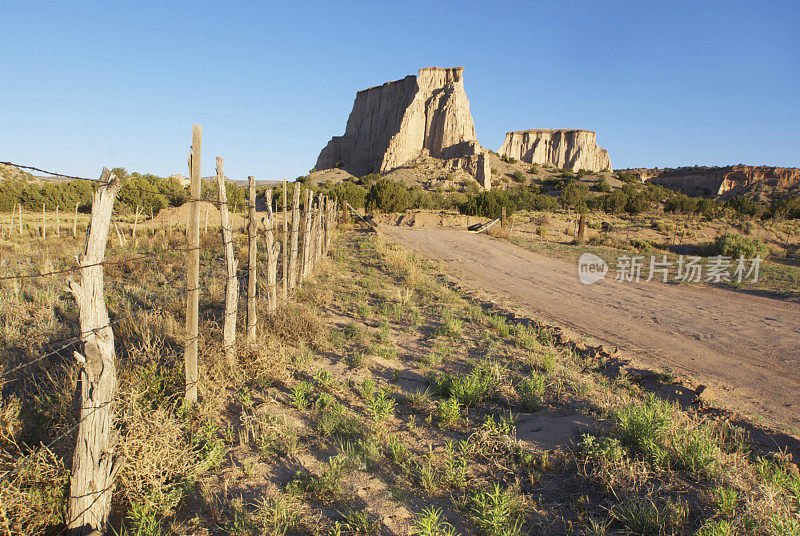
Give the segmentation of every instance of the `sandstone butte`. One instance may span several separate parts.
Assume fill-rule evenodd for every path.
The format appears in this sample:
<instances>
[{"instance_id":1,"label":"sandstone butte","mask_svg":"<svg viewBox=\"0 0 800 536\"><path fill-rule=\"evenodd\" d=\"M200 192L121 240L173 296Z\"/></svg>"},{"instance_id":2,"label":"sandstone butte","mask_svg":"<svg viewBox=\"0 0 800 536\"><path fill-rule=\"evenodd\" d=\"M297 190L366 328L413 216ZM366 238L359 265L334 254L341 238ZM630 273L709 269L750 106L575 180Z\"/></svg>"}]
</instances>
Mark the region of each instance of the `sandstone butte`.
<instances>
[{"instance_id":1,"label":"sandstone butte","mask_svg":"<svg viewBox=\"0 0 800 536\"><path fill-rule=\"evenodd\" d=\"M563 169L576 170L584 169L590 171L612 171L611 162L606 150L599 147L596 142L596 133L588 130L574 129L533 129L528 130L508 132L502 145L498 151L500 155L514 158L532 164L550 164Z\"/></svg>"},{"instance_id":2,"label":"sandstone butte","mask_svg":"<svg viewBox=\"0 0 800 536\"><path fill-rule=\"evenodd\" d=\"M491 188L491 172L485 151L476 140L474 125L463 83L463 67L446 68L430 67L419 70L418 76L411 76L357 92L354 104L348 119L344 135L333 137L319 155L315 168L319 170L339 167L357 176L373 172L383 173L401 166L422 155L443 159L447 167L465 169L486 189Z\"/></svg>"},{"instance_id":3,"label":"sandstone butte","mask_svg":"<svg viewBox=\"0 0 800 536\"><path fill-rule=\"evenodd\" d=\"M740 165L721 167L689 167L673 169L644 169L640 168L631 170L641 181L648 181L693 196L701 196L725 200L742 195L759 198L766 201L800 193L800 169L765 166Z\"/></svg>"}]
</instances>

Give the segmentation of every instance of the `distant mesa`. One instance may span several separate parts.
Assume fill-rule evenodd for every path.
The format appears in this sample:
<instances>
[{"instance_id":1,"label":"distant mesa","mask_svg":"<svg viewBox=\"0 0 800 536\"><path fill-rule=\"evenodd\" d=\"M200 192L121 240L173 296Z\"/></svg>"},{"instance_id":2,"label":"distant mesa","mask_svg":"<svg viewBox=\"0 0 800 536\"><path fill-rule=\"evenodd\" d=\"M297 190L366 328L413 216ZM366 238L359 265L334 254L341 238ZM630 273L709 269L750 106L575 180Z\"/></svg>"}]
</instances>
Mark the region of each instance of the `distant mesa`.
<instances>
[{"instance_id":1,"label":"distant mesa","mask_svg":"<svg viewBox=\"0 0 800 536\"><path fill-rule=\"evenodd\" d=\"M611 161L606 150L599 147L596 141L596 133L592 131L579 129L530 129L532 130L514 131L506 133L505 141L498 151L501 156L511 157L532 164L551 164L561 169L576 170L584 169L590 171L612 171Z\"/></svg>"},{"instance_id":2,"label":"distant mesa","mask_svg":"<svg viewBox=\"0 0 800 536\"><path fill-rule=\"evenodd\" d=\"M445 167L465 169L485 188L489 190L491 183L491 171L486 156L486 152L477 141L473 121L463 83L463 67L446 68L430 67L419 70L418 76L410 75L402 79L357 92L353 108L349 116L344 135L333 137L319 155L316 165L317 170L340 168L356 176L374 172L383 173L402 166L420 156L429 156L445 160Z\"/></svg>"},{"instance_id":3,"label":"distant mesa","mask_svg":"<svg viewBox=\"0 0 800 536\"><path fill-rule=\"evenodd\" d=\"M704 167L698 166L669 169L648 169L640 168L629 170L643 182L651 182L680 192L690 196L698 196L725 200L739 196L751 197L764 201L769 201L790 195L798 195L800 191L800 169L768 166L753 166L741 164L723 167Z\"/></svg>"}]
</instances>

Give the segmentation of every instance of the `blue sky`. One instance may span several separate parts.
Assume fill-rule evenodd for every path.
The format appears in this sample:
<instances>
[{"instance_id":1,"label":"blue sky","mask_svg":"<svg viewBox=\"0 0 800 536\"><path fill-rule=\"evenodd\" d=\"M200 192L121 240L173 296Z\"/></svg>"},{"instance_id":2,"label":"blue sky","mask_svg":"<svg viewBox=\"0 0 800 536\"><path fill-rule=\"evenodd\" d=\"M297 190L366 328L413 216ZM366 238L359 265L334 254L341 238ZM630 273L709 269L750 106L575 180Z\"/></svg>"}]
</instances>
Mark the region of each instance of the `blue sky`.
<instances>
[{"instance_id":1,"label":"blue sky","mask_svg":"<svg viewBox=\"0 0 800 536\"><path fill-rule=\"evenodd\" d=\"M800 165L800 2L551 1L547 2L331 2L67 2L0 0L0 51L4 73L0 79L0 158L86 176L97 176L103 164L159 174L185 173L192 122L204 128L203 175L213 174L214 156L223 156L230 177L293 178L308 171L329 137L342 133L357 90L406 76L425 66L465 66L465 84L480 143L497 150L506 131L533 128L584 128L598 131L598 143L609 151L614 167L736 164Z\"/></svg>"}]
</instances>

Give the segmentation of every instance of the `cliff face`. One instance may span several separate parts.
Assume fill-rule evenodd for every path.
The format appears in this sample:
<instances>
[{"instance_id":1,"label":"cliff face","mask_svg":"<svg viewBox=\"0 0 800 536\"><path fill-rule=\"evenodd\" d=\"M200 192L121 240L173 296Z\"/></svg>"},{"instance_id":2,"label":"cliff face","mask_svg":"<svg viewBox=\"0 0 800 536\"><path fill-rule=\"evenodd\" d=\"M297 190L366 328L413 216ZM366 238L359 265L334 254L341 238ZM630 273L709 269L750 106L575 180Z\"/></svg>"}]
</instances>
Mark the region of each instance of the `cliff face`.
<instances>
[{"instance_id":1,"label":"cliff face","mask_svg":"<svg viewBox=\"0 0 800 536\"><path fill-rule=\"evenodd\" d=\"M419 70L419 74L358 92L343 135L332 138L317 158L316 169L342 168L355 175L377 172L382 173L403 165L423 153L439 158L460 160L462 169L480 169L481 175L485 174L485 166L480 164L484 151L476 141L474 125L463 83L463 67L443 68L432 67ZM488 185L489 176L485 176L486 183L474 172L470 171L484 186Z\"/></svg>"},{"instance_id":2,"label":"cliff face","mask_svg":"<svg viewBox=\"0 0 800 536\"><path fill-rule=\"evenodd\" d=\"M691 196L700 196L724 200L744 195L767 201L800 192L800 169L762 166L734 165L736 166L665 169L661 170L639 169L633 171L644 181L649 181Z\"/></svg>"},{"instance_id":3,"label":"cliff face","mask_svg":"<svg viewBox=\"0 0 800 536\"><path fill-rule=\"evenodd\" d=\"M522 131L508 132L504 142L497 154L508 156L526 162L534 164L552 164L559 168L574 170L584 169L592 171L612 170L610 159L606 150L599 147L596 142L596 133L588 130L535 129Z\"/></svg>"}]
</instances>

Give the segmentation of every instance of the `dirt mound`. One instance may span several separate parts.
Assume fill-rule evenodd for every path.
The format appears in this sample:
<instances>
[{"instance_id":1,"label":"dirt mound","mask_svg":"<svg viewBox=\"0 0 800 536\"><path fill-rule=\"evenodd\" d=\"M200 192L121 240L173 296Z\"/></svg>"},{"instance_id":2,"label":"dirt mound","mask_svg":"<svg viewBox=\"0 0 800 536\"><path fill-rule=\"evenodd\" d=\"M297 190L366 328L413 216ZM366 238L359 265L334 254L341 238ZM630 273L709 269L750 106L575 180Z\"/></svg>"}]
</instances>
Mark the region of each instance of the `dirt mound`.
<instances>
[{"instance_id":1,"label":"dirt mound","mask_svg":"<svg viewBox=\"0 0 800 536\"><path fill-rule=\"evenodd\" d=\"M466 229L470 224L487 222L487 218L463 215L456 212L434 212L414 211L401 214L381 214L375 215L375 220L380 224L394 226L429 228L437 227L446 228L459 228Z\"/></svg>"},{"instance_id":2,"label":"dirt mound","mask_svg":"<svg viewBox=\"0 0 800 536\"><path fill-rule=\"evenodd\" d=\"M191 204L186 203L178 207L174 207L161 210L155 217L143 223L146 226L160 226L166 224L181 224L186 225L188 221ZM200 202L200 223L201 227L206 225L219 227L221 221L219 208L210 202ZM244 225L245 221L244 217L238 214L230 214L232 225L236 227Z\"/></svg>"}]
</instances>

